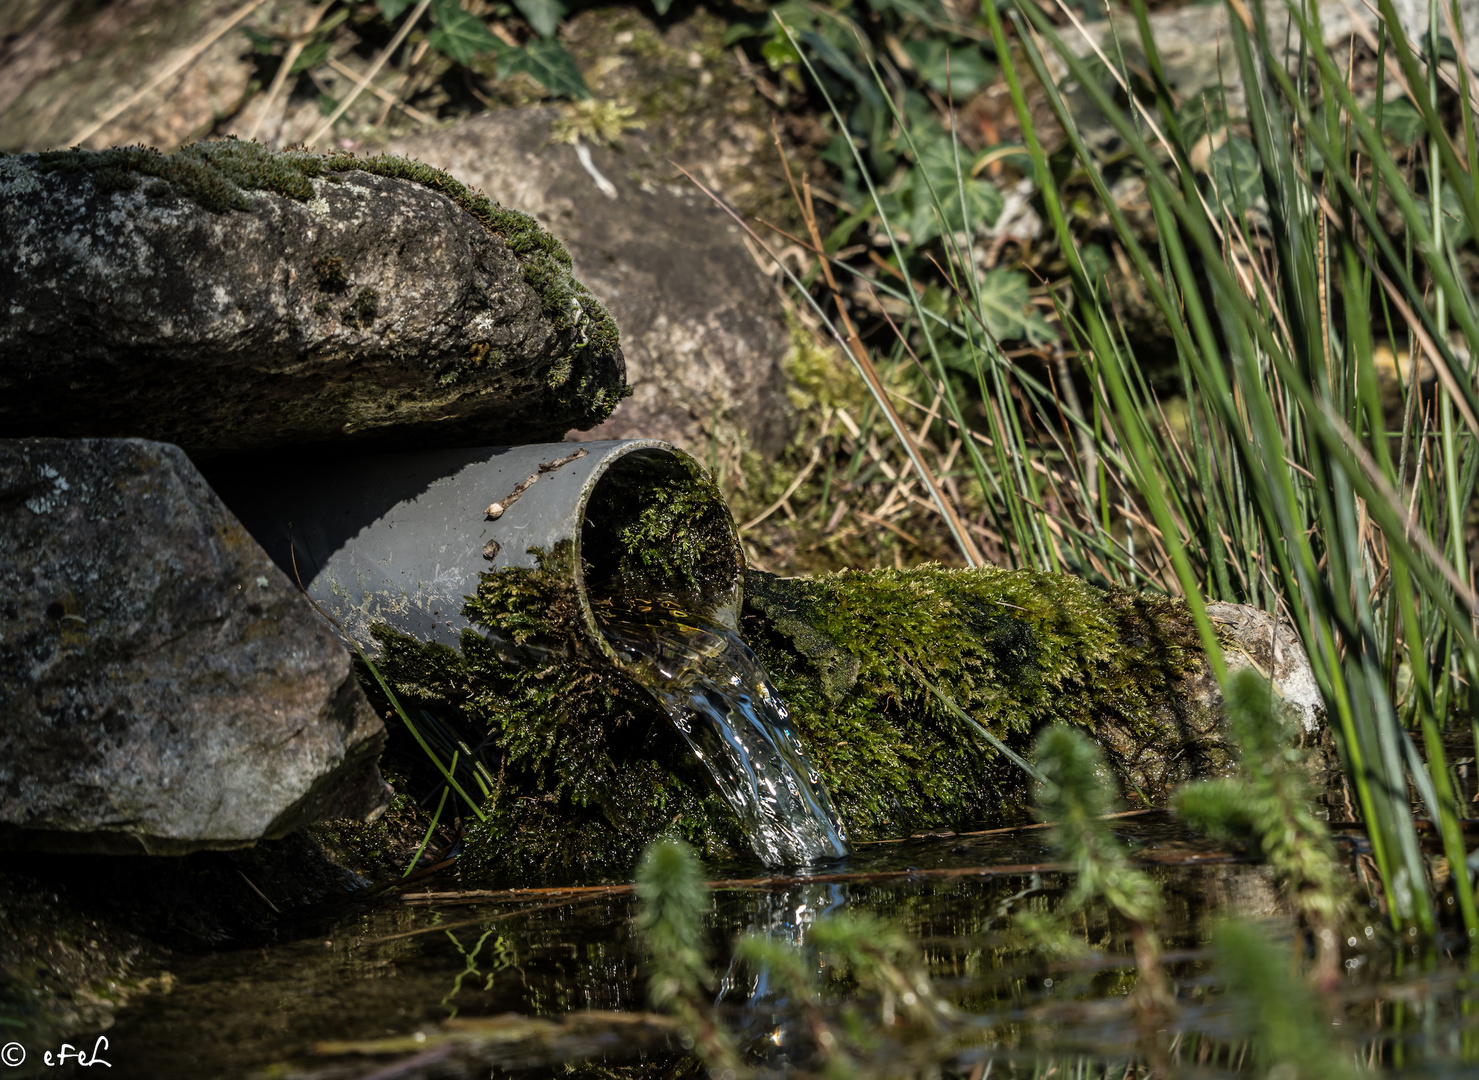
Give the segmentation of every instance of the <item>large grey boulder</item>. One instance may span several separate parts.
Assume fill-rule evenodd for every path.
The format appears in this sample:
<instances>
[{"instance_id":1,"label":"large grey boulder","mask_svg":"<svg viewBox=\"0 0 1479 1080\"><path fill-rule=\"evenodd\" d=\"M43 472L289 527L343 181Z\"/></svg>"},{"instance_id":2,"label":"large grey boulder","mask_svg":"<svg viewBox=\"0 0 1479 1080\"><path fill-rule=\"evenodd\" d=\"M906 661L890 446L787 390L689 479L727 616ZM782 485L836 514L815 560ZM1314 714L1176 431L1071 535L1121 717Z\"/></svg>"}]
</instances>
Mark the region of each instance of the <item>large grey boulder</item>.
<instances>
[{"instance_id":1,"label":"large grey boulder","mask_svg":"<svg viewBox=\"0 0 1479 1080\"><path fill-rule=\"evenodd\" d=\"M185 455L176 447L142 440L0 439L0 846L59 850L175 854L201 848L236 848L329 816L370 816L382 809L389 794L375 763L386 734L356 681L349 655L325 622L227 511Z\"/></svg>"},{"instance_id":2,"label":"large grey boulder","mask_svg":"<svg viewBox=\"0 0 1479 1080\"><path fill-rule=\"evenodd\" d=\"M624 369L615 326L598 301L572 276L566 251L530 218L479 198L444 173L394 158L271 152L256 144L228 140L198 144L167 156L137 148L0 157L0 436L138 436L176 443L196 458L268 447L331 441L467 445L559 440L571 428L588 428L607 418L625 391Z\"/></svg>"},{"instance_id":3,"label":"large grey boulder","mask_svg":"<svg viewBox=\"0 0 1479 1080\"><path fill-rule=\"evenodd\" d=\"M758 269L738 229L722 210L665 164L659 177L637 166L646 163L645 133L632 131L618 148L583 140L580 147L551 137L565 113L553 106L538 106L489 112L445 130L389 140L386 149L445 169L501 202L529 212L567 244L578 276L601 298L620 327L632 396L615 415L585 437L595 439L646 437L664 439L703 456L716 432L744 431L757 449L771 453L783 446L793 425L784 391L783 363L791 347L782 309L773 285Z\"/></svg>"}]
</instances>

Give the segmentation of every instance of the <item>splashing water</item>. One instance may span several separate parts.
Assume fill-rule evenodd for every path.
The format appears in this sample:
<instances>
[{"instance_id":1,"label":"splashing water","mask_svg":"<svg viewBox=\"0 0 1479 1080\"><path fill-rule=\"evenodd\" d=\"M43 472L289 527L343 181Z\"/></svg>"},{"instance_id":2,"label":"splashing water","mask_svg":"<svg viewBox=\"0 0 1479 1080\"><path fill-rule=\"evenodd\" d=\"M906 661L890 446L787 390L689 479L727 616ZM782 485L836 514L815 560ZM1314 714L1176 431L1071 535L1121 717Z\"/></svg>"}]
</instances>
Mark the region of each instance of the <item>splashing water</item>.
<instances>
[{"instance_id":1,"label":"splashing water","mask_svg":"<svg viewBox=\"0 0 1479 1080\"><path fill-rule=\"evenodd\" d=\"M819 773L809 761L789 721L786 706L769 681L757 658L734 632L688 612L675 602L622 597L597 604L598 622L627 674L656 695L695 755L707 766L722 794L738 816L759 858L769 866L797 865L848 854L847 839Z\"/></svg>"}]
</instances>

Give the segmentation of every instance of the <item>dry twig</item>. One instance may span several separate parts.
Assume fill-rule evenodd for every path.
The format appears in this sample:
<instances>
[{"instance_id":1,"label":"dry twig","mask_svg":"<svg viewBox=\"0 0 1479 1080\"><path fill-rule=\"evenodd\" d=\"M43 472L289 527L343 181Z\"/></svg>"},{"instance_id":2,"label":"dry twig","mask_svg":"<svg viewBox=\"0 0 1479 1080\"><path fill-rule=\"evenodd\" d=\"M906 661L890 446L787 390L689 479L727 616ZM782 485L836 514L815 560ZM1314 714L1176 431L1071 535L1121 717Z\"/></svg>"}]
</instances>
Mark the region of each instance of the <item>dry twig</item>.
<instances>
[{"instance_id":1,"label":"dry twig","mask_svg":"<svg viewBox=\"0 0 1479 1080\"><path fill-rule=\"evenodd\" d=\"M431 0L421 0L406 19L391 41L359 79L354 87L333 112L305 141L311 146L328 131L347 110L370 83L386 62L399 47L430 5Z\"/></svg>"},{"instance_id":2,"label":"dry twig","mask_svg":"<svg viewBox=\"0 0 1479 1080\"><path fill-rule=\"evenodd\" d=\"M68 141L67 145L79 146L102 128L141 100L166 81L190 65L219 39L263 4L266 0L248 0L205 36L192 45L172 63L163 68L145 85L81 130Z\"/></svg>"}]
</instances>

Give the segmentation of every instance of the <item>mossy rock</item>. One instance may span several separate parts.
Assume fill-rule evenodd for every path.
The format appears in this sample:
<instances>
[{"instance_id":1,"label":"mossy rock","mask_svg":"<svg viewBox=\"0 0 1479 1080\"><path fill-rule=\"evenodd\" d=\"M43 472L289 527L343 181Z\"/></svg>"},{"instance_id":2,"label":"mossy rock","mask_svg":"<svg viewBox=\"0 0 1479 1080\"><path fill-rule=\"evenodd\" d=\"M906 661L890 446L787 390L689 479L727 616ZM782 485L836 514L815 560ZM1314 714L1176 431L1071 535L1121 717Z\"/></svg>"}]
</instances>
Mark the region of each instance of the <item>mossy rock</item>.
<instances>
[{"instance_id":1,"label":"mossy rock","mask_svg":"<svg viewBox=\"0 0 1479 1080\"><path fill-rule=\"evenodd\" d=\"M959 708L1018 753L1026 754L1038 729L1057 720L1089 729L1103 744L1129 806L1163 805L1175 784L1228 771L1233 764L1197 632L1182 603L1123 591L1104 592L1072 577L990 569L952 570L932 565L793 580L750 571L742 632L768 670L854 841L1024 822L1030 818L1029 781L1017 767L957 716ZM461 652L381 630L381 670L409 706L459 718L486 733L497 786L484 808L487 820L471 827L461 870L467 880L536 881L627 877L641 847L659 835L681 835L711 861L749 858L749 848L707 774L688 753L651 697L617 672L584 639L565 551L548 555L539 568L487 575L466 613L490 633L464 632Z\"/></svg>"},{"instance_id":2,"label":"mossy rock","mask_svg":"<svg viewBox=\"0 0 1479 1080\"><path fill-rule=\"evenodd\" d=\"M400 156L273 151L256 143L228 139L194 144L170 154L135 146L92 151L74 149L0 158L0 262L12 269L0 276L0 387L26 385L23 398L0 404L0 434L138 435L178 444L197 458L330 441L411 445L490 445L554 440L605 421L628 390L617 328L608 311L573 274L565 246L527 214L499 205L440 170ZM89 236L80 248L63 238Z\"/></svg>"},{"instance_id":3,"label":"mossy rock","mask_svg":"<svg viewBox=\"0 0 1479 1080\"><path fill-rule=\"evenodd\" d=\"M783 579L752 571L748 574L745 634L780 690L855 840L922 831L1024 821L1030 816L1029 778L959 717L962 712L1023 756L1040 728L1058 721L1090 729L1104 746L1127 801L1133 805L1163 805L1173 786L1195 776L1217 774L1231 765L1215 704L1191 688L1208 674L1197 631L1183 603L1116 589L1105 592L1071 576L995 569L955 570L929 564L907 570L846 571L824 577Z\"/></svg>"}]
</instances>

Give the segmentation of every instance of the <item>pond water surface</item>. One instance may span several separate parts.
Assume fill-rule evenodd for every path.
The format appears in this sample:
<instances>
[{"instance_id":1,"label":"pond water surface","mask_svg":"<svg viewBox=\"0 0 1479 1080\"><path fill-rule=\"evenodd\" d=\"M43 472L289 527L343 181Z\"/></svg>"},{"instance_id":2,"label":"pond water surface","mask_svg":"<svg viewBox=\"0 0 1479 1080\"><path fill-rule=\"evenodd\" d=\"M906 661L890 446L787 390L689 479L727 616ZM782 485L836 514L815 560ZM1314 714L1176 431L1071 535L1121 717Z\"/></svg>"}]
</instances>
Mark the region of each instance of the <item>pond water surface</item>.
<instances>
[{"instance_id":1,"label":"pond water surface","mask_svg":"<svg viewBox=\"0 0 1479 1080\"><path fill-rule=\"evenodd\" d=\"M108 1032L108 1076L158 1078L312 1077L411 1078L442 1076L706 1076L670 1025L646 1014L643 947L631 927L636 899L626 887L459 894L432 878L342 912L331 922L304 922L285 940L246 949L171 957L172 988L129 1004ZM948 1040L902 1042L879 1032L872 1067L881 1075L1047 1076L1139 1076L1148 1051L1174 1076L1254 1075L1243 1009L1223 994L1208 941L1213 920L1231 913L1262 921L1290 948L1293 928L1265 870L1184 831L1168 814L1148 813L1120 818L1116 831L1166 891L1166 917L1159 927L1178 1007L1148 1032L1126 1002L1134 981L1133 957L1123 928L1100 907L1076 917L1075 931L1095 952L1072 961L1043 955L1013 928L1014 914L1056 908L1069 885L1041 828L924 837L858 846L852 855L782 879L755 865L709 868L717 880L710 917L719 1016L766 1075L803 1075L804 1055L790 1056L797 1039L797 1004L776 995L759 976L730 964L733 941L748 929L796 942L812 922L846 910L885 917L917 941L936 991L959 1009ZM1467 972L1438 945L1423 949L1392 937L1375 911L1364 907L1348 929L1344 981L1329 1006L1331 1032L1344 1056L1420 1076L1479 1075L1479 1002ZM845 1021L849 1003L835 994L821 1008ZM858 1016L877 1014L860 1000Z\"/></svg>"}]
</instances>

